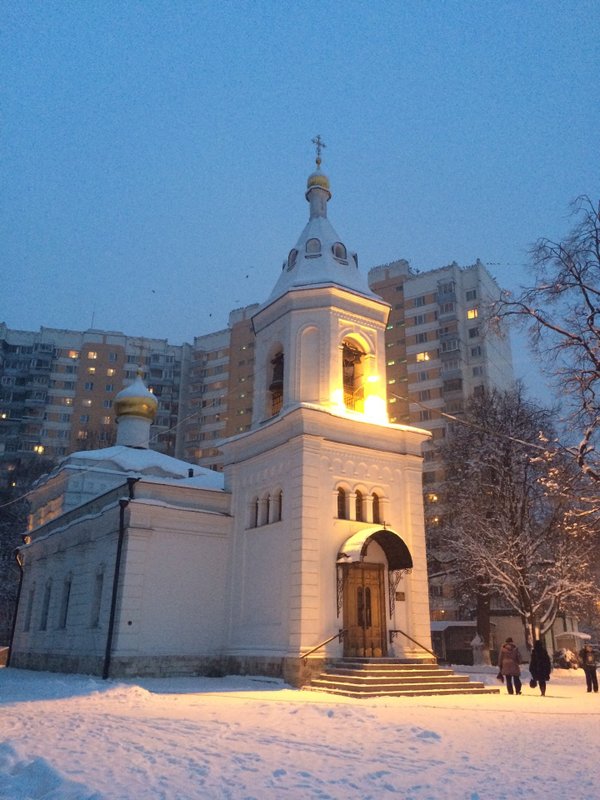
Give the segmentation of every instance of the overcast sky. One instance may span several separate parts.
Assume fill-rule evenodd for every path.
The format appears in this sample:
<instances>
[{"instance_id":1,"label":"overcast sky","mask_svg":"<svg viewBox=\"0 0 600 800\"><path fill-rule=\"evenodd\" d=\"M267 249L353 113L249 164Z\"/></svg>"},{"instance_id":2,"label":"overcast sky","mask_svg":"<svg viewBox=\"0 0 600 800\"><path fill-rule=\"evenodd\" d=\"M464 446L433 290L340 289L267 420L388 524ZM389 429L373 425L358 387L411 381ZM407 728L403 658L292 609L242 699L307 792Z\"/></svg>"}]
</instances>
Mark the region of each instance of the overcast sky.
<instances>
[{"instance_id":1,"label":"overcast sky","mask_svg":"<svg viewBox=\"0 0 600 800\"><path fill-rule=\"evenodd\" d=\"M560 237L570 228L569 202L581 193L598 193L600 6L596 0L521 2L306 1L302 2L130 2L56 2L4 2L0 59L3 86L1 147L2 217L0 319L11 327L36 330L41 326L82 329L92 326L181 342L226 325L229 309L267 298L284 260L306 222L305 181L314 166L313 138L318 132L327 144L322 161L333 191L328 213L343 241L358 252L362 269L402 257L421 270L482 259L503 286L513 288L527 281L527 250L538 236Z\"/></svg>"}]
</instances>

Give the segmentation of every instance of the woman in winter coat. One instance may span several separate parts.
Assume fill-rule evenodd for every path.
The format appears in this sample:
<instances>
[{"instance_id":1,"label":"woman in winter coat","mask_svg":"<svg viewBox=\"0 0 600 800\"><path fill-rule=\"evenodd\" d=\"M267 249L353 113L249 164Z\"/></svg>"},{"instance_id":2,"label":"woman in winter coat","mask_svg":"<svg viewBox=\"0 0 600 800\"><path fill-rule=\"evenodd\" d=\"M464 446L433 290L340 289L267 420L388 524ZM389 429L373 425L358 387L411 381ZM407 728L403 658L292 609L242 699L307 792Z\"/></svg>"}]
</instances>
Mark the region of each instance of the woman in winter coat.
<instances>
[{"instance_id":1,"label":"woman in winter coat","mask_svg":"<svg viewBox=\"0 0 600 800\"><path fill-rule=\"evenodd\" d=\"M543 644L540 640L536 640L533 647L529 667L531 677L539 686L541 695L545 696L547 682L550 678L551 668L551 663L550 658Z\"/></svg>"},{"instance_id":2,"label":"woman in winter coat","mask_svg":"<svg viewBox=\"0 0 600 800\"><path fill-rule=\"evenodd\" d=\"M522 686L520 678L520 668L521 656L517 647L514 643L512 637L508 637L499 650L498 663L499 672L503 675L506 680L507 690L511 696L513 693L513 680L514 682L514 689L517 695L520 695Z\"/></svg>"}]
</instances>

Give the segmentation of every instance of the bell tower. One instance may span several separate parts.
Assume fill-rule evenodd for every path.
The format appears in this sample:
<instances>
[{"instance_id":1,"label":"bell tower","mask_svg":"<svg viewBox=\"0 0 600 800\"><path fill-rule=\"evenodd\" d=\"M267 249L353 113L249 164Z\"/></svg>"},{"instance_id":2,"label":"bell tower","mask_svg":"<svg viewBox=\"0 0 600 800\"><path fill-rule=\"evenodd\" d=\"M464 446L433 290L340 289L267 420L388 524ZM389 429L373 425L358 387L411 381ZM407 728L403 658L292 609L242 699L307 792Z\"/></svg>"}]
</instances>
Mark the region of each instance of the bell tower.
<instances>
[{"instance_id":1,"label":"bell tower","mask_svg":"<svg viewBox=\"0 0 600 800\"><path fill-rule=\"evenodd\" d=\"M321 171L321 150L324 144L318 136L314 141L317 148L316 169L308 178L305 197L309 204L309 219L299 238L283 263L281 273L271 294L253 318L256 336L253 427L260 426L267 420L303 403L320 407L334 413L348 414L373 421L387 422L384 347L384 333L390 306L371 291L365 277L359 272L357 254L349 249L327 218L327 205L332 196L329 180Z\"/></svg>"},{"instance_id":2,"label":"bell tower","mask_svg":"<svg viewBox=\"0 0 600 800\"><path fill-rule=\"evenodd\" d=\"M328 177L321 171L322 139L316 137L316 169L308 178L305 196L309 206L309 220L284 261L272 292L253 317L255 340L253 417L250 430L223 443L226 488L231 489L233 526L228 654L265 673L276 658L290 682L302 683L303 653L327 640L327 647L312 656L315 660L344 655L399 656L419 660L430 653L411 644L415 640L431 648L422 499L422 443L429 435L428 431L390 423L387 417L384 334L390 306L372 292L358 267L358 258L334 229L326 214L332 194ZM390 645L390 631L405 630L412 639ZM336 637L340 629L349 631L343 642Z\"/></svg>"}]
</instances>

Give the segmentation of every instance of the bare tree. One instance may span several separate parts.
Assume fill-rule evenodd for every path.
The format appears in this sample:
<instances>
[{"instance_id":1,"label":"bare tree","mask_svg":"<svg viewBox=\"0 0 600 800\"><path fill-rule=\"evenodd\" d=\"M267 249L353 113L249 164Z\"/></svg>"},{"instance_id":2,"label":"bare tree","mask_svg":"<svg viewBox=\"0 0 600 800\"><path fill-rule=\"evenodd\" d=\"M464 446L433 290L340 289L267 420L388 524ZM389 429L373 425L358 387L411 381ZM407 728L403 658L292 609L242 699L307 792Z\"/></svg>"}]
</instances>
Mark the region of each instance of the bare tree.
<instances>
[{"instance_id":1,"label":"bare tree","mask_svg":"<svg viewBox=\"0 0 600 800\"><path fill-rule=\"evenodd\" d=\"M26 495L34 482L43 474L49 471L54 464L51 460L37 458L18 462L10 477L9 485L0 489L0 644L7 644L16 602L19 579L19 571L14 556L14 551L21 542L21 536L27 529L27 519L29 504Z\"/></svg>"},{"instance_id":2,"label":"bare tree","mask_svg":"<svg viewBox=\"0 0 600 800\"><path fill-rule=\"evenodd\" d=\"M518 297L505 296L495 306L497 318L512 317L522 321L528 328L534 350L555 382L559 395L569 406L568 431L574 435L574 441L567 443L566 448L575 458L580 468L594 482L600 482L600 455L598 448L600 433L600 201L596 205L588 196L581 196L573 205L573 214L577 220L574 228L563 241L556 242L545 238L539 240L531 251L535 285L522 291Z\"/></svg>"},{"instance_id":3,"label":"bare tree","mask_svg":"<svg viewBox=\"0 0 600 800\"><path fill-rule=\"evenodd\" d=\"M443 534L460 587L477 600L480 610L488 606L491 596L497 596L521 618L528 643L551 627L559 612L572 612L595 592L590 566L596 532L595 520L580 503L577 483L582 479L569 460L545 448L553 434L547 412L525 400L521 387L509 392L492 391L469 401L462 422L453 425L441 450L445 468ZM480 634L489 644L489 635L483 622L479 619Z\"/></svg>"}]
</instances>

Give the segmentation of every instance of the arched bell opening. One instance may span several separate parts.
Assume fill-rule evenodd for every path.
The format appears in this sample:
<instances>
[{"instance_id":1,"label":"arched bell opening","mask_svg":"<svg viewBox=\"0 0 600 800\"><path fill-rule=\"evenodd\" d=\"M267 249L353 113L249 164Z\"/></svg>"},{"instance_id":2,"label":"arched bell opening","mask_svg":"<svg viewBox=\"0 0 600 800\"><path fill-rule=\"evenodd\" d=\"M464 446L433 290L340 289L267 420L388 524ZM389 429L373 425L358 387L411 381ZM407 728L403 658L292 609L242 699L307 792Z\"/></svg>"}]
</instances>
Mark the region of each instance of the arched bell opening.
<instances>
[{"instance_id":1,"label":"arched bell opening","mask_svg":"<svg viewBox=\"0 0 600 800\"><path fill-rule=\"evenodd\" d=\"M342 346L343 394L344 398L344 404L347 409L362 412L364 411L364 402L365 394L364 390L365 372L365 353L353 339L344 339Z\"/></svg>"},{"instance_id":2,"label":"arched bell opening","mask_svg":"<svg viewBox=\"0 0 600 800\"><path fill-rule=\"evenodd\" d=\"M271 360L271 380L268 388L270 393L271 400L270 404L271 406L270 410L272 417L280 412L283 404L284 382L284 355L282 351L278 351Z\"/></svg>"}]
</instances>

